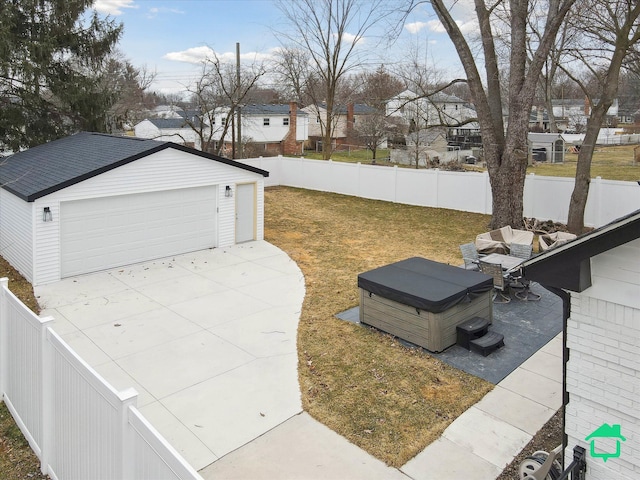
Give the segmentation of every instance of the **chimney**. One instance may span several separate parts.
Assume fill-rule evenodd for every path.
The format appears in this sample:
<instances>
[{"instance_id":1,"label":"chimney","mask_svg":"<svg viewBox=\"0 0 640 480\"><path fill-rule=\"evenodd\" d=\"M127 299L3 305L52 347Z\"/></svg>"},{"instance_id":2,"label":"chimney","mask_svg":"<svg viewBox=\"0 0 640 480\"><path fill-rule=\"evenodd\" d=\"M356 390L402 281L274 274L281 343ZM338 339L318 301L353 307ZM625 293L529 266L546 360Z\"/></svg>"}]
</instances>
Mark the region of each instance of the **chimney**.
<instances>
[{"instance_id":1,"label":"chimney","mask_svg":"<svg viewBox=\"0 0 640 480\"><path fill-rule=\"evenodd\" d=\"M289 130L283 140L283 155L296 155L302 152L297 151L298 144L297 139L297 102L289 102Z\"/></svg>"},{"instance_id":2,"label":"chimney","mask_svg":"<svg viewBox=\"0 0 640 480\"><path fill-rule=\"evenodd\" d=\"M349 135L348 131L349 132L353 129L354 123L354 104L352 103L348 103L347 106L347 135Z\"/></svg>"}]
</instances>

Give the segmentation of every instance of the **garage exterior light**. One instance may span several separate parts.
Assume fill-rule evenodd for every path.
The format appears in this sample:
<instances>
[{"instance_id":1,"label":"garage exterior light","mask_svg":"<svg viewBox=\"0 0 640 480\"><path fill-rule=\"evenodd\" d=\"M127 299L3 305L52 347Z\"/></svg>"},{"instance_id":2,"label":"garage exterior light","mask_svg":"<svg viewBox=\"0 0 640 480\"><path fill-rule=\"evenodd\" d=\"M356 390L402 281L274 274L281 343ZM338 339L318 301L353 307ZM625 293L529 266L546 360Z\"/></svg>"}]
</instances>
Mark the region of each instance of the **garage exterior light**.
<instances>
[{"instance_id":1,"label":"garage exterior light","mask_svg":"<svg viewBox=\"0 0 640 480\"><path fill-rule=\"evenodd\" d=\"M228 184L225 188L225 197L227 197L228 198L233 196L231 188Z\"/></svg>"},{"instance_id":2,"label":"garage exterior light","mask_svg":"<svg viewBox=\"0 0 640 480\"><path fill-rule=\"evenodd\" d=\"M53 220L52 215L50 208L51 207L44 207L43 212L43 216L42 218L43 222L50 222Z\"/></svg>"}]
</instances>

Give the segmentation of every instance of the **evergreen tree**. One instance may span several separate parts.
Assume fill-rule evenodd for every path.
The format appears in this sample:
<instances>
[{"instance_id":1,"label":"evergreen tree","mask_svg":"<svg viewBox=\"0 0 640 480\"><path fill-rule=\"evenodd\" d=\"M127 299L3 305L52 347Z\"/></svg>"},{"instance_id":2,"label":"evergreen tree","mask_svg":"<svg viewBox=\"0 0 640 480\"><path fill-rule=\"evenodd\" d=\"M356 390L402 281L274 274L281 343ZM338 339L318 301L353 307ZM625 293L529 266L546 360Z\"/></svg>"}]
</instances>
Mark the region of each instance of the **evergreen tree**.
<instances>
[{"instance_id":1,"label":"evergreen tree","mask_svg":"<svg viewBox=\"0 0 640 480\"><path fill-rule=\"evenodd\" d=\"M80 130L105 131L108 111L115 100L114 92L104 89L98 73L121 35L122 25L109 18L102 19L94 12L87 11L92 6L93 0L0 0L0 142L14 150L37 145Z\"/></svg>"}]
</instances>

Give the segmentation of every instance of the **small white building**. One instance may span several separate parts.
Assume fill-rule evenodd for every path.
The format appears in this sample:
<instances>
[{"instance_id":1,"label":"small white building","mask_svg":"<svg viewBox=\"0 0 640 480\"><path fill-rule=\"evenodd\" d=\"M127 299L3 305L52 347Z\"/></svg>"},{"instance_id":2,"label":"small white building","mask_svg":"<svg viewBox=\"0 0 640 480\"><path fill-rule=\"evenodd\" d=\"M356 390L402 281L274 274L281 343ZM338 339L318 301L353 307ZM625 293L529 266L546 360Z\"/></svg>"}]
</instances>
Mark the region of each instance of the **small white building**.
<instances>
[{"instance_id":1,"label":"small white building","mask_svg":"<svg viewBox=\"0 0 640 480\"><path fill-rule=\"evenodd\" d=\"M540 133L528 132L529 157L530 161L557 163L563 163L565 158L565 142L563 136L557 133Z\"/></svg>"},{"instance_id":2,"label":"small white building","mask_svg":"<svg viewBox=\"0 0 640 480\"><path fill-rule=\"evenodd\" d=\"M267 171L168 142L83 132L26 150L5 159L0 167L0 249L3 257L34 285L54 282L66 277L198 250L226 246L246 241L263 239L264 197L264 177L269 176Z\"/></svg>"},{"instance_id":3,"label":"small white building","mask_svg":"<svg viewBox=\"0 0 640 480\"><path fill-rule=\"evenodd\" d=\"M628 215L530 259L524 263L524 274L528 279L538 282L563 298L565 323L564 350L565 417L564 428L567 439L565 454L565 468L572 462L574 446L584 450L587 480L632 480L640 478L640 209Z\"/></svg>"},{"instance_id":4,"label":"small white building","mask_svg":"<svg viewBox=\"0 0 640 480\"><path fill-rule=\"evenodd\" d=\"M180 116L176 118L152 118L143 120L134 126L134 135L139 138L156 140L161 141L168 141L199 150L202 150L200 138L187 122L184 117Z\"/></svg>"}]
</instances>

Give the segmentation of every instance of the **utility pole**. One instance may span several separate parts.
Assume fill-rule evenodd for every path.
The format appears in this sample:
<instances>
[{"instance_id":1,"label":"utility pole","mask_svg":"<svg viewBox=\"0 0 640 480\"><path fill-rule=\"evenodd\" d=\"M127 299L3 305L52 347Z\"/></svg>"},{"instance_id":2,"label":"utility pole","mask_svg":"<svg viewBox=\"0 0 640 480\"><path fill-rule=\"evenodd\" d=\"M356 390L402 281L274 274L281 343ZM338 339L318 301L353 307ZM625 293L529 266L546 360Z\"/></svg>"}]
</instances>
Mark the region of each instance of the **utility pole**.
<instances>
[{"instance_id":1,"label":"utility pole","mask_svg":"<svg viewBox=\"0 0 640 480\"><path fill-rule=\"evenodd\" d=\"M238 99L237 106L237 151L238 155L234 158L243 158L242 134L241 121L241 107ZM239 92L240 86L241 77L240 70L240 44L238 41L236 44L236 77L237 87L236 91Z\"/></svg>"}]
</instances>

